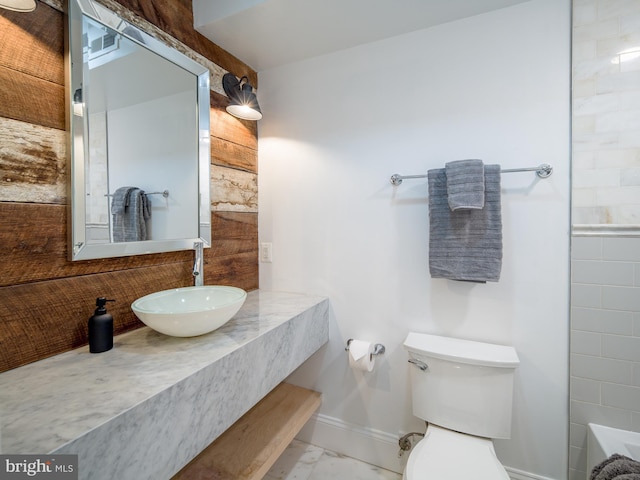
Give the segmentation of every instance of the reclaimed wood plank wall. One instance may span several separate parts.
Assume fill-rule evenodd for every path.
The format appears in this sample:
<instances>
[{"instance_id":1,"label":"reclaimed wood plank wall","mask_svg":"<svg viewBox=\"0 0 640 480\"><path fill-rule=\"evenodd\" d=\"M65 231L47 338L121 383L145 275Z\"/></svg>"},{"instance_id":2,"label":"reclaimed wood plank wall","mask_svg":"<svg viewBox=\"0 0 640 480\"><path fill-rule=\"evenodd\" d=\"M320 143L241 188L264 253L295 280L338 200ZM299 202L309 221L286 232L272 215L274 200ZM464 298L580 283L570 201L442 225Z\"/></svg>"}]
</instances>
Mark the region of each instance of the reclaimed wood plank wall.
<instances>
[{"instance_id":1,"label":"reclaimed wood plank wall","mask_svg":"<svg viewBox=\"0 0 640 480\"><path fill-rule=\"evenodd\" d=\"M67 162L64 101L64 15L55 0L47 0L30 13L16 13L0 9L0 372L85 345L87 341L87 321L93 312L97 296L117 299L108 309L114 314L115 334L142 327L129 305L138 297L158 290L191 285L193 253L187 251L75 262L67 261ZM258 288L257 176L257 125L229 116L225 110L228 101L217 84L221 70L249 76L253 84L257 83L256 72L194 31L190 0L117 0L119 5L143 24L151 24L211 63L218 71L212 78L210 118L212 149L212 248L205 250L205 283L234 285L249 290Z\"/></svg>"}]
</instances>

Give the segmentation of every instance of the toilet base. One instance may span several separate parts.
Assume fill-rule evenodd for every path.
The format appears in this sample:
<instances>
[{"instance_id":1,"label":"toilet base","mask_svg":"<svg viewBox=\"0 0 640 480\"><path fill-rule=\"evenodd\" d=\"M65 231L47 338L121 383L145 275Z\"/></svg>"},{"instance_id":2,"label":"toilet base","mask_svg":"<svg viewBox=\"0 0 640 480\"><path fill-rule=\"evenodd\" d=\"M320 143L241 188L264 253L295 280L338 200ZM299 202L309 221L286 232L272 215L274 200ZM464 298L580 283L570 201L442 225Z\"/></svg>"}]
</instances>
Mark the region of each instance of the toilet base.
<instances>
[{"instance_id":1,"label":"toilet base","mask_svg":"<svg viewBox=\"0 0 640 480\"><path fill-rule=\"evenodd\" d=\"M403 476L403 480L423 480L427 479L450 480L467 480L471 478L475 480L509 480L508 474L496 456L492 440L487 438L473 436L453 431L431 424L428 428L424 438L416 444L410 454Z\"/></svg>"}]
</instances>

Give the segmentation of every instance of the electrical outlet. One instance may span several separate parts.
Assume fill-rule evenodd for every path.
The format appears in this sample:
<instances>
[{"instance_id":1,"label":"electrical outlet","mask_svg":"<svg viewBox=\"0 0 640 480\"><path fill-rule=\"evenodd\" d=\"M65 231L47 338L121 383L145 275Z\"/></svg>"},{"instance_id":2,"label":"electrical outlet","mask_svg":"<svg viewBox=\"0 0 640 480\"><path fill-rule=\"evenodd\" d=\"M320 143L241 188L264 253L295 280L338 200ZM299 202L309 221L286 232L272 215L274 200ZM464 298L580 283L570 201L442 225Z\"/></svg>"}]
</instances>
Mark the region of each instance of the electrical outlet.
<instances>
[{"instance_id":1,"label":"electrical outlet","mask_svg":"<svg viewBox=\"0 0 640 480\"><path fill-rule=\"evenodd\" d=\"M272 243L268 242L263 242L261 243L260 252L260 261L264 263L271 263L272 261Z\"/></svg>"}]
</instances>

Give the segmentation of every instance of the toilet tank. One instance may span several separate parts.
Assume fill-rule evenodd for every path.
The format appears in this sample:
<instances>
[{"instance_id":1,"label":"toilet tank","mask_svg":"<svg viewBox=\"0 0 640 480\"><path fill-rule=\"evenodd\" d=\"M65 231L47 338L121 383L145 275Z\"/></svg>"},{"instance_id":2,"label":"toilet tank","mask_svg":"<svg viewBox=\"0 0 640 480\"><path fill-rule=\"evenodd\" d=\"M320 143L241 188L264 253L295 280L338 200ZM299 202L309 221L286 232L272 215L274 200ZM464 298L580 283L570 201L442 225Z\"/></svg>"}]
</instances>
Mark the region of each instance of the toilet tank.
<instances>
[{"instance_id":1,"label":"toilet tank","mask_svg":"<svg viewBox=\"0 0 640 480\"><path fill-rule=\"evenodd\" d=\"M410 333L403 344L410 356L413 409L414 415L436 425L463 433L490 438L510 438L511 426L514 372L520 361L513 347L419 333Z\"/></svg>"}]
</instances>

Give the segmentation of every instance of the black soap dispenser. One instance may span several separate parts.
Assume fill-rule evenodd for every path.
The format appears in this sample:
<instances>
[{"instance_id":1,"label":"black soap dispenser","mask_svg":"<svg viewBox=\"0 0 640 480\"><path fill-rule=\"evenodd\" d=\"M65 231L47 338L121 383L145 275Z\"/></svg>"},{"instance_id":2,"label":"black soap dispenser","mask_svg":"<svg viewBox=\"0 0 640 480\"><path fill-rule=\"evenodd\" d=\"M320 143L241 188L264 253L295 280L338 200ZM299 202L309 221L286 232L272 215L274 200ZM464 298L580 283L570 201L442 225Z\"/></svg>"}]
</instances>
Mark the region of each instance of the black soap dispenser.
<instances>
[{"instance_id":1,"label":"black soap dispenser","mask_svg":"<svg viewBox=\"0 0 640 480\"><path fill-rule=\"evenodd\" d=\"M108 300L104 297L98 297L96 300L96 309L93 316L88 320L89 342L89 348L91 353L98 353L110 350L113 346L113 319L112 315L108 313L105 307L106 302L116 300Z\"/></svg>"}]
</instances>

